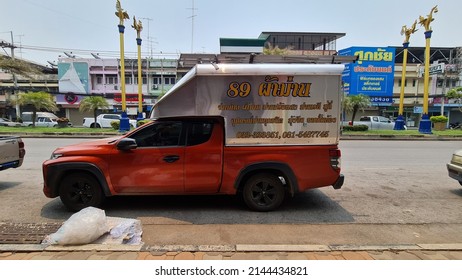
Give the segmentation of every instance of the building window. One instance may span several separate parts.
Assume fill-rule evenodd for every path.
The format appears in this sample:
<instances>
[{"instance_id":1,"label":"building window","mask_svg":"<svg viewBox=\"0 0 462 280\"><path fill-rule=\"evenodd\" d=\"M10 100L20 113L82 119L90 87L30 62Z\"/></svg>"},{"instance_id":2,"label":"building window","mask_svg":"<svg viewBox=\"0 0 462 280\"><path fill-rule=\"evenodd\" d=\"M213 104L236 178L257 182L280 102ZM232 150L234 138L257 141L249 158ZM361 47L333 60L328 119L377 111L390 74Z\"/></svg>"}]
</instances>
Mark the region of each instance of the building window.
<instances>
[{"instance_id":1,"label":"building window","mask_svg":"<svg viewBox=\"0 0 462 280\"><path fill-rule=\"evenodd\" d=\"M106 76L106 84L118 84L118 81L117 76Z\"/></svg>"},{"instance_id":2,"label":"building window","mask_svg":"<svg viewBox=\"0 0 462 280\"><path fill-rule=\"evenodd\" d=\"M416 87L417 81L416 79L413 79L413 87Z\"/></svg>"},{"instance_id":3,"label":"building window","mask_svg":"<svg viewBox=\"0 0 462 280\"><path fill-rule=\"evenodd\" d=\"M152 80L152 84L156 85L160 84L160 78L158 77L153 77Z\"/></svg>"},{"instance_id":4,"label":"building window","mask_svg":"<svg viewBox=\"0 0 462 280\"><path fill-rule=\"evenodd\" d=\"M127 76L126 78L125 76L125 83L128 84L132 84L132 77L131 76Z\"/></svg>"},{"instance_id":5,"label":"building window","mask_svg":"<svg viewBox=\"0 0 462 280\"><path fill-rule=\"evenodd\" d=\"M164 80L166 85L175 84L175 78L173 77L165 77Z\"/></svg>"},{"instance_id":6,"label":"building window","mask_svg":"<svg viewBox=\"0 0 462 280\"><path fill-rule=\"evenodd\" d=\"M96 78L96 83L98 84L102 84L103 83L103 79L102 75L97 75Z\"/></svg>"},{"instance_id":7,"label":"building window","mask_svg":"<svg viewBox=\"0 0 462 280\"><path fill-rule=\"evenodd\" d=\"M398 82L398 86L401 87L402 83L402 79L399 79ZM405 79L404 84L405 87L407 87L407 79Z\"/></svg>"}]
</instances>

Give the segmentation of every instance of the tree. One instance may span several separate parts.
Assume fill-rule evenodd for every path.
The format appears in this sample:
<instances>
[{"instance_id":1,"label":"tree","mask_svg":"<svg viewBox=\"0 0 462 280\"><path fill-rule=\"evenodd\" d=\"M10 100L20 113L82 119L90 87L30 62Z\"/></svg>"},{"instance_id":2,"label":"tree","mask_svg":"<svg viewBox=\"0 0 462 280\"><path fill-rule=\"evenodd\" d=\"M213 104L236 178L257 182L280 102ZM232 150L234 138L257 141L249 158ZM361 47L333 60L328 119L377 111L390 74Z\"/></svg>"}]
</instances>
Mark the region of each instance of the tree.
<instances>
[{"instance_id":1,"label":"tree","mask_svg":"<svg viewBox=\"0 0 462 280\"><path fill-rule=\"evenodd\" d=\"M52 111L57 111L58 108L52 97L50 93L44 92L32 92L30 93L20 93L17 101L19 105L31 105L33 110L32 119L32 126L35 127L35 122L37 114L37 111L43 110Z\"/></svg>"},{"instance_id":2,"label":"tree","mask_svg":"<svg viewBox=\"0 0 462 280\"><path fill-rule=\"evenodd\" d=\"M269 42L266 47L263 50L263 54L266 55L288 55L291 49L292 51L293 47L290 46L283 49L279 48L278 46L274 46L274 48Z\"/></svg>"},{"instance_id":3,"label":"tree","mask_svg":"<svg viewBox=\"0 0 462 280\"><path fill-rule=\"evenodd\" d=\"M36 74L40 74L40 71L36 68L29 64L21 60L11 58L6 56L0 55L0 69L2 69L13 74L15 74L30 78L31 75Z\"/></svg>"},{"instance_id":4,"label":"tree","mask_svg":"<svg viewBox=\"0 0 462 280\"><path fill-rule=\"evenodd\" d=\"M95 125L97 122L97 110L100 109L107 109L109 108L109 104L105 98L101 96L90 96L83 98L84 99L80 102L79 111L83 112L85 111L89 112L93 112L94 120ZM96 124L93 128L97 128Z\"/></svg>"},{"instance_id":5,"label":"tree","mask_svg":"<svg viewBox=\"0 0 462 280\"><path fill-rule=\"evenodd\" d=\"M343 107L346 112L352 112L352 126L358 110L364 111L364 109L369 107L371 106L371 102L369 97L363 94L358 94L360 95L349 95L345 97L343 103Z\"/></svg>"},{"instance_id":6,"label":"tree","mask_svg":"<svg viewBox=\"0 0 462 280\"><path fill-rule=\"evenodd\" d=\"M451 88L446 94L446 98L447 97L450 99L455 99L457 104L459 104L459 111L461 111L462 113L462 106L461 108L462 102L462 87Z\"/></svg>"}]
</instances>

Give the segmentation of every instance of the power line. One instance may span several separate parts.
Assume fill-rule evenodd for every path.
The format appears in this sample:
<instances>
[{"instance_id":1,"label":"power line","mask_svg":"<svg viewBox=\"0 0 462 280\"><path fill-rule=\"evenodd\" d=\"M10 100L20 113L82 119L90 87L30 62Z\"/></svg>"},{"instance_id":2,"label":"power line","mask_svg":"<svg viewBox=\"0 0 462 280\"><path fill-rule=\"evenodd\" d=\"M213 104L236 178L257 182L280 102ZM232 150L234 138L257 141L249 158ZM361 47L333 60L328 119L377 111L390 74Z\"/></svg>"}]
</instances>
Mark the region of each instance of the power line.
<instances>
[{"instance_id":1,"label":"power line","mask_svg":"<svg viewBox=\"0 0 462 280\"><path fill-rule=\"evenodd\" d=\"M91 56L91 53L97 53L102 56L113 57L119 57L120 51L101 50L91 49L78 49L64 48L48 47L40 46L22 45L21 48L28 50L48 52L53 52L57 53L70 52L77 55L86 55ZM178 53L166 53L162 52L157 54L163 56L178 56ZM135 57L137 56L137 52L125 52L127 55ZM146 54L143 55L146 56Z\"/></svg>"}]
</instances>

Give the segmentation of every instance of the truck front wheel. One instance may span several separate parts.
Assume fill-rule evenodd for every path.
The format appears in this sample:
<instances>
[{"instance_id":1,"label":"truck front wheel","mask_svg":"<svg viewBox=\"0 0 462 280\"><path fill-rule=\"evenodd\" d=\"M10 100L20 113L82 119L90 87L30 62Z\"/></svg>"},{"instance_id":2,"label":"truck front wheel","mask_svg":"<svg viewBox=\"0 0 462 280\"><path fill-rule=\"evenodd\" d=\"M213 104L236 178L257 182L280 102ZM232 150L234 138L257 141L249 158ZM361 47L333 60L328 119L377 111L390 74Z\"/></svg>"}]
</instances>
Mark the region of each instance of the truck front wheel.
<instances>
[{"instance_id":1,"label":"truck front wheel","mask_svg":"<svg viewBox=\"0 0 462 280\"><path fill-rule=\"evenodd\" d=\"M243 189L243 198L246 204L250 209L263 212L267 211L271 211L275 209L280 206L284 199L285 193L284 187L280 179L276 176L272 174L268 173L262 173L251 176L246 182Z\"/></svg>"},{"instance_id":2,"label":"truck front wheel","mask_svg":"<svg viewBox=\"0 0 462 280\"><path fill-rule=\"evenodd\" d=\"M104 197L100 183L92 176L86 173L72 173L63 178L60 185L59 192L60 199L67 208L72 211L79 211L82 209L90 206L95 207L100 207L104 200Z\"/></svg>"}]
</instances>

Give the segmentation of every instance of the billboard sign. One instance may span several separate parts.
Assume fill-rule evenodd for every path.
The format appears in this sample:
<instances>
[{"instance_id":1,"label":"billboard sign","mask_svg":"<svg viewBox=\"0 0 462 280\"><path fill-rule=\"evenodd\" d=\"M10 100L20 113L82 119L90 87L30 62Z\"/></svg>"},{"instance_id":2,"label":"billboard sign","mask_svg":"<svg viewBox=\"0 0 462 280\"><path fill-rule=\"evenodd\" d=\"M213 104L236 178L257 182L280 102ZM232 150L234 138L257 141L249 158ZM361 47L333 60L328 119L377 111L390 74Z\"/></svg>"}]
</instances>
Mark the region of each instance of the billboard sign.
<instances>
[{"instance_id":1,"label":"billboard sign","mask_svg":"<svg viewBox=\"0 0 462 280\"><path fill-rule=\"evenodd\" d=\"M371 97L372 104L376 106L388 106L392 104L393 100L394 68L395 48L387 47L352 47L338 51L340 55L358 56L357 62L346 65L342 78L344 85L344 93L354 95L363 94Z\"/></svg>"},{"instance_id":2,"label":"billboard sign","mask_svg":"<svg viewBox=\"0 0 462 280\"><path fill-rule=\"evenodd\" d=\"M76 62L64 63L60 62L58 65L58 84L60 93L89 94L89 68L88 63L84 62Z\"/></svg>"}]
</instances>

